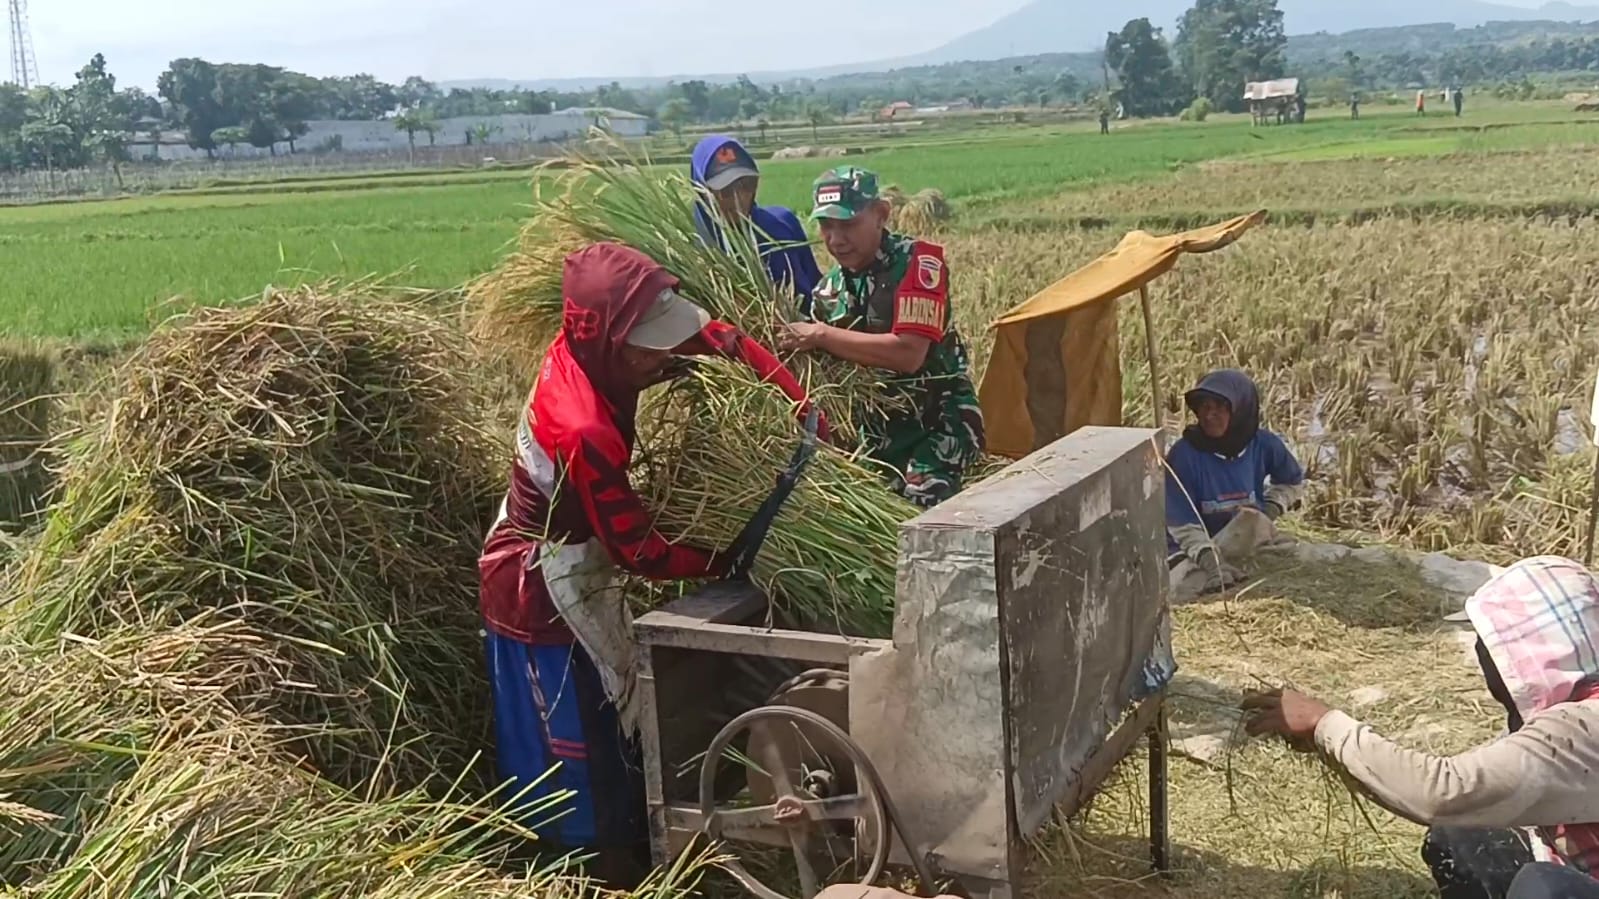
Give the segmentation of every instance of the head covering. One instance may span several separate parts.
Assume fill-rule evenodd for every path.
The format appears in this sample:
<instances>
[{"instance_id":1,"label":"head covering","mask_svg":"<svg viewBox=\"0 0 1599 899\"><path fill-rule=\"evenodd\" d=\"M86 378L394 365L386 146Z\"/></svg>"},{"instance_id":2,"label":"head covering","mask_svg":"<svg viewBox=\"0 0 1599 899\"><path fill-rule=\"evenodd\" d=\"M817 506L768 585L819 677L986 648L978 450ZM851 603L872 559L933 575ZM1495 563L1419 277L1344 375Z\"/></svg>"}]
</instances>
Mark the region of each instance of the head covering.
<instances>
[{"instance_id":1,"label":"head covering","mask_svg":"<svg viewBox=\"0 0 1599 899\"><path fill-rule=\"evenodd\" d=\"M705 169L705 185L714 191L723 191L744 178L755 178L759 176L759 171L754 161L739 143L732 141L721 146L714 154L712 159Z\"/></svg>"},{"instance_id":2,"label":"head covering","mask_svg":"<svg viewBox=\"0 0 1599 899\"><path fill-rule=\"evenodd\" d=\"M1224 369L1207 374L1195 388L1185 395L1185 401L1190 411L1197 411L1197 402L1206 397L1218 398L1228 403L1231 410L1231 418L1227 432L1219 439L1210 438L1197 424L1189 426L1184 433L1184 439L1197 449L1228 458L1235 458L1245 451L1258 432L1260 427L1258 390L1250 377L1237 369Z\"/></svg>"},{"instance_id":3,"label":"head covering","mask_svg":"<svg viewBox=\"0 0 1599 899\"><path fill-rule=\"evenodd\" d=\"M812 220L824 219L847 220L852 219L881 198L876 173L856 166L844 166L824 172L813 184L814 209L810 216Z\"/></svg>"},{"instance_id":4,"label":"head covering","mask_svg":"<svg viewBox=\"0 0 1599 899\"><path fill-rule=\"evenodd\" d=\"M757 163L739 141L725 134L707 135L699 141L691 157L691 178L695 184L703 185L713 191L721 191L742 177L758 177L759 173Z\"/></svg>"},{"instance_id":5,"label":"head covering","mask_svg":"<svg viewBox=\"0 0 1599 899\"><path fill-rule=\"evenodd\" d=\"M770 279L775 284L788 284L806 304L821 275L809 245L809 238L795 213L785 207L756 205L750 212L747 224L752 226L754 240ZM722 228L723 218L712 199L708 179L714 177L712 170L724 154L731 153L736 157L735 169L747 165L751 172L757 171L754 159L735 138L719 134L705 137L696 145L691 162L691 178L698 189L693 213L696 232L705 245L729 251L731 243Z\"/></svg>"},{"instance_id":6,"label":"head covering","mask_svg":"<svg viewBox=\"0 0 1599 899\"><path fill-rule=\"evenodd\" d=\"M627 344L650 350L671 350L684 343L704 329L711 321L709 314L700 307L682 298L675 290L669 289L663 291L641 316L624 338Z\"/></svg>"},{"instance_id":7,"label":"head covering","mask_svg":"<svg viewBox=\"0 0 1599 899\"><path fill-rule=\"evenodd\" d=\"M678 279L640 251L614 243L596 243L566 257L563 274L564 305L562 335L574 360L597 390L615 402L634 397L637 392L617 381L616 374L620 369L620 351L628 335L664 293L677 287Z\"/></svg>"},{"instance_id":8,"label":"head covering","mask_svg":"<svg viewBox=\"0 0 1599 899\"><path fill-rule=\"evenodd\" d=\"M1583 682L1599 679L1599 584L1591 573L1578 563L1558 557L1539 557L1520 561L1488 581L1466 603L1467 614L1518 715L1525 720L1554 705L1569 701Z\"/></svg>"},{"instance_id":9,"label":"head covering","mask_svg":"<svg viewBox=\"0 0 1599 899\"><path fill-rule=\"evenodd\" d=\"M736 139L724 134L707 135L699 141L692 155L690 173L693 184L697 187L694 214L696 229L703 240L712 245L725 245L719 222L721 213L712 209L710 192L722 189L709 183L713 175L725 176L727 172L747 168L752 172L756 171L756 164L748 152Z\"/></svg>"},{"instance_id":10,"label":"head covering","mask_svg":"<svg viewBox=\"0 0 1599 899\"><path fill-rule=\"evenodd\" d=\"M1524 722L1555 705L1599 698L1599 581L1584 567L1568 559L1549 556L1521 560L1491 579L1466 602L1466 612L1478 636L1478 657L1491 692L1508 709L1510 730L1518 730ZM1582 823L1534 828L1553 857L1592 876L1599 871L1599 823Z\"/></svg>"}]
</instances>

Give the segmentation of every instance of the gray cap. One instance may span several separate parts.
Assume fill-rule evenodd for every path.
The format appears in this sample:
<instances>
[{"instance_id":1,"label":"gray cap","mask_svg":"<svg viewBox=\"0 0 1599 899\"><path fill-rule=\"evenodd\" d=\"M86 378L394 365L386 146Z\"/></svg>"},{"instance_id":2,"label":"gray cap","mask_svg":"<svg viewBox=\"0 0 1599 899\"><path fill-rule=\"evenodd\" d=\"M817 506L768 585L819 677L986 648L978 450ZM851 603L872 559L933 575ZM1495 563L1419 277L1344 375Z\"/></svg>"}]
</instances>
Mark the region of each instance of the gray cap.
<instances>
[{"instance_id":1,"label":"gray cap","mask_svg":"<svg viewBox=\"0 0 1599 899\"><path fill-rule=\"evenodd\" d=\"M625 339L628 344L639 348L665 351L674 349L695 336L710 323L711 317L704 309L678 295L674 290L668 289L662 292L629 331Z\"/></svg>"},{"instance_id":2,"label":"gray cap","mask_svg":"<svg viewBox=\"0 0 1599 899\"><path fill-rule=\"evenodd\" d=\"M719 192L728 188L738 181L747 178L755 178L759 176L758 171L753 167L739 163L735 163L724 167L707 177L705 181L707 187L714 191Z\"/></svg>"}]
</instances>

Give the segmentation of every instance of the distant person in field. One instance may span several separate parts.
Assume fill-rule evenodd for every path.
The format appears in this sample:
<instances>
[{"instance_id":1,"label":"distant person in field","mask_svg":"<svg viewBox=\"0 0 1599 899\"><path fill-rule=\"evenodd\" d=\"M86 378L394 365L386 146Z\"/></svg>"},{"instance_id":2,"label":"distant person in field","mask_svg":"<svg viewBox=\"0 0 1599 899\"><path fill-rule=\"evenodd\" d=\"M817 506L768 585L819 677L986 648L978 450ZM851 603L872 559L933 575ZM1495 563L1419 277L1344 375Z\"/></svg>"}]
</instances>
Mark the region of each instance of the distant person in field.
<instances>
[{"instance_id":1,"label":"distant person in field","mask_svg":"<svg viewBox=\"0 0 1599 899\"><path fill-rule=\"evenodd\" d=\"M758 206L759 171L754 159L738 141L726 135L710 135L701 140L696 147L691 161L691 178L714 198L719 217L702 201L695 208L696 227L702 239L711 244L726 247L721 231L721 223L748 222L753 228L757 247L773 283L790 288L799 300L802 314L808 314L811 296L822 275L810 246L804 228L795 212L780 206Z\"/></svg>"},{"instance_id":2,"label":"distant person in field","mask_svg":"<svg viewBox=\"0 0 1599 899\"><path fill-rule=\"evenodd\" d=\"M1425 116L1426 95L1424 90L1418 90L1416 98L1416 114L1419 116Z\"/></svg>"},{"instance_id":3,"label":"distant person in field","mask_svg":"<svg viewBox=\"0 0 1599 899\"><path fill-rule=\"evenodd\" d=\"M1166 494L1169 564L1173 569L1185 561L1194 563L1208 575L1206 590L1221 590L1240 576L1217 549L1217 543L1225 544L1226 528L1252 526L1249 517L1263 515L1272 523L1299 501L1305 477L1301 466L1280 436L1261 427L1257 385L1240 370L1220 370L1207 375L1184 398L1196 419L1168 452Z\"/></svg>"},{"instance_id":4,"label":"distant person in field","mask_svg":"<svg viewBox=\"0 0 1599 899\"><path fill-rule=\"evenodd\" d=\"M981 458L985 447L984 421L971 378L967 348L954 322L949 296L950 278L942 246L889 231L890 206L880 193L876 174L850 165L824 173L813 185L813 220L819 221L824 244L837 262L814 292L813 320L789 325L781 349L818 352L885 373L890 407L864 416L863 427L866 453L881 466L894 489L917 506L930 507L950 498L961 489L967 469Z\"/></svg>"},{"instance_id":5,"label":"distant person in field","mask_svg":"<svg viewBox=\"0 0 1599 899\"><path fill-rule=\"evenodd\" d=\"M563 279L564 312L561 332L550 345L519 422L506 494L478 561L498 773L518 802L537 805L566 790L572 797L560 805L565 816L540 824L539 843L555 855L574 850L597 855L589 872L619 889L636 885L650 867L642 762L635 739L637 657L624 599L613 581L618 570L660 581L720 577L730 569L728 553L671 540L653 526L654 517L629 482L640 392L679 375L678 357L715 354L741 362L804 408L807 396L793 375L764 347L677 294L678 280L640 252L604 242L567 256ZM819 435L826 439L826 421L819 421Z\"/></svg>"},{"instance_id":6,"label":"distant person in field","mask_svg":"<svg viewBox=\"0 0 1599 899\"><path fill-rule=\"evenodd\" d=\"M1099 113L1099 117L1100 135L1109 134L1110 130L1109 126L1110 114L1108 108L1101 106Z\"/></svg>"},{"instance_id":7,"label":"distant person in field","mask_svg":"<svg viewBox=\"0 0 1599 899\"><path fill-rule=\"evenodd\" d=\"M1458 86L1452 89L1452 95L1454 110L1456 117L1460 117L1463 112L1463 107L1464 99L1463 92Z\"/></svg>"},{"instance_id":8,"label":"distant person in field","mask_svg":"<svg viewBox=\"0 0 1599 899\"><path fill-rule=\"evenodd\" d=\"M1507 713L1507 734L1452 758L1399 747L1368 725L1295 691L1283 690L1246 697L1249 734L1281 736L1300 749L1319 751L1326 760L1346 772L1370 798L1395 814L1430 827L1421 850L1444 899L1599 899L1599 752L1599 583L1587 569L1565 558L1541 557L1520 561L1486 583L1466 602L1466 613L1476 633L1476 656L1489 693Z\"/></svg>"},{"instance_id":9,"label":"distant person in field","mask_svg":"<svg viewBox=\"0 0 1599 899\"><path fill-rule=\"evenodd\" d=\"M1361 100L1359 94L1352 94L1349 101L1351 116L1351 120L1358 120L1360 115L1359 110Z\"/></svg>"}]
</instances>

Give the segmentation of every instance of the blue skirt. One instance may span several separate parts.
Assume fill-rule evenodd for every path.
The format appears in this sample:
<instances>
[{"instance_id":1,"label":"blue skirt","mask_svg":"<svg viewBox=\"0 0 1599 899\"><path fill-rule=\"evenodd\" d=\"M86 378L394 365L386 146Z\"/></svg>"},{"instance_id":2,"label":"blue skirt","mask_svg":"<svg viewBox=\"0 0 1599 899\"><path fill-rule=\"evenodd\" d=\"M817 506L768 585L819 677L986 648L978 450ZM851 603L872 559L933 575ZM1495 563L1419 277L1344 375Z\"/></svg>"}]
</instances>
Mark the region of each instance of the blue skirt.
<instances>
[{"instance_id":1,"label":"blue skirt","mask_svg":"<svg viewBox=\"0 0 1599 899\"><path fill-rule=\"evenodd\" d=\"M623 736L616 710L606 695L597 670L580 644L552 646L531 645L489 632L484 643L493 700L497 767L507 798L525 791L518 802L525 808L558 792L571 791L575 798L527 823L542 839L564 849L606 849L637 848L649 843L641 758L637 743ZM544 781L531 790L526 789L542 777Z\"/></svg>"}]
</instances>

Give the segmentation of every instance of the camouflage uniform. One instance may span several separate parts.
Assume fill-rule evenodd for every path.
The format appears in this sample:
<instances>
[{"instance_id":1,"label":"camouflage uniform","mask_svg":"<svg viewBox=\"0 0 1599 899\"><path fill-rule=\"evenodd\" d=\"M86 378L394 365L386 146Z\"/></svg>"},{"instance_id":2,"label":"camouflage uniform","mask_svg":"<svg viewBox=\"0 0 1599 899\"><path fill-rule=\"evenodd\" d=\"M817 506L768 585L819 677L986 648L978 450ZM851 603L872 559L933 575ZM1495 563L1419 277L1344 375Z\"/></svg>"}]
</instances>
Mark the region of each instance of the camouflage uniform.
<instances>
[{"instance_id":1,"label":"camouflage uniform","mask_svg":"<svg viewBox=\"0 0 1599 899\"><path fill-rule=\"evenodd\" d=\"M923 367L913 374L889 374L887 384L891 395L887 412L869 416L864 426L869 454L891 470L890 480L895 490L918 506L931 507L960 491L966 469L981 457L985 447L984 423L970 375L967 349L952 321L948 298L949 277L942 246L885 231L876 260L866 271L852 272L835 265L814 291L814 320L836 327L868 333L921 335L931 341ZM817 181L817 208L812 218L846 218L877 197L876 177L860 169L846 168L827 173Z\"/></svg>"}]
</instances>

